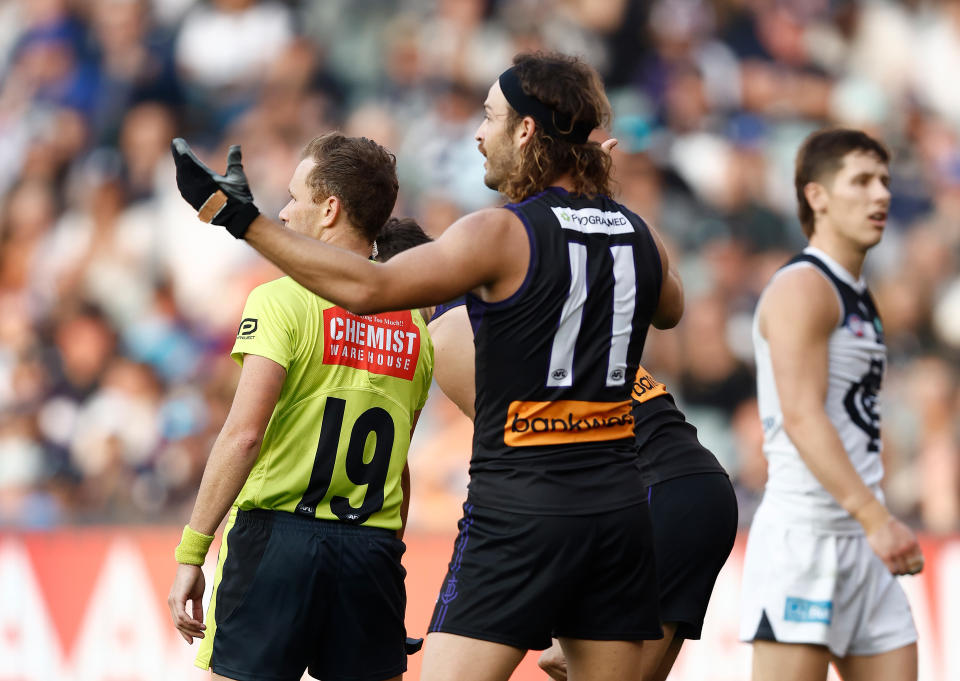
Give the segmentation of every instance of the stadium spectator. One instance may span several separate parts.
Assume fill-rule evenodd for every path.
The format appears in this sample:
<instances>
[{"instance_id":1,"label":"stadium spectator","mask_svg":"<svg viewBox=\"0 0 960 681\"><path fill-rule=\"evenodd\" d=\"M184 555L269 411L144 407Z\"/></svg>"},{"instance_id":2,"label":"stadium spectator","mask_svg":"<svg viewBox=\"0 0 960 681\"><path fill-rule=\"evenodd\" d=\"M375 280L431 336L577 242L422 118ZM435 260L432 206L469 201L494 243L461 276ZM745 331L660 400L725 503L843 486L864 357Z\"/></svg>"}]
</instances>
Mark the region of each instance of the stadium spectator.
<instances>
[{"instance_id":1,"label":"stadium spectator","mask_svg":"<svg viewBox=\"0 0 960 681\"><path fill-rule=\"evenodd\" d=\"M507 42L506 53L541 48L583 53L605 76L622 152L614 151L621 201L661 230L694 299L711 292L721 298L729 349L752 368L752 349L742 332L744 316L770 275L797 245L791 177L794 151L807 132L829 123L865 124L895 152L890 168L894 193L886 236L872 255L865 273L884 319L891 360L884 417L892 458L887 491L891 507L922 529L926 524L921 506L949 509L960 503L960 483L917 489L931 469L922 463L930 424L904 396L922 358L935 357L954 367L960 359L959 173L960 144L949 65L955 57L956 3L877 2L737 3L697 0L590 2L488 2L463 9L464 19ZM30 255L88 217L93 204L77 202L75 178L98 168L86 158L96 148L119 149L123 157L120 225L134 225L151 259L138 285L151 290L150 302L125 329L107 321L121 342L112 352L155 366L167 404L204 403L196 422L170 416L175 439L163 439L154 463L169 499L161 511L143 517L169 521L196 487L197 468L222 422L237 376L217 359L230 341L245 294L277 273L223 234L187 249L170 233L187 228L190 218L172 183L166 144L172 135L195 131L210 158L221 158L224 131L221 108L188 70L172 74L186 100L169 96L167 70L155 82L146 70L135 88L101 89L129 53L142 65L167 55L198 15L221 11L209 2L186 0L33 0L0 4L0 198L0 297L0 309L18 318L17 345L0 348L0 395L10 395L10 370L55 355L50 335L83 291L64 292L73 302L51 300L51 285ZM277 210L286 198L282 181L299 148L316 133L336 127L380 140L395 152L410 148L411 125L436 106L434 73L449 73L452 64L436 64L424 28L440 20L428 2L383 0L306 2L296 0L271 10L289 22L277 44L250 72L241 101L231 105L232 137L249 149L247 169L262 199ZM465 209L450 188L423 194L410 174L403 177L398 212L413 215L436 236ZM648 368L674 389L681 408L689 409L677 379L690 368L669 341L650 334ZM80 510L70 493L81 481L43 469L33 491L61 506L60 521L70 522ZM47 197L27 201L51 212L39 236L27 237L8 218L25 185ZM445 485L448 501L466 493L461 458L432 459L431 484ZM75 99L39 96L39 83L82 83ZM960 435L955 427L936 436L943 462L955 461ZM435 397L424 414L424 425L443 433L448 423ZM106 106L114 120L105 128L88 118L85 102ZM124 35L106 36L111 5L119 3ZM940 509L938 531L960 530L960 517ZM460 84L482 81L469 59L459 66ZM731 467L738 493L748 495L758 475L740 477ZM34 428L21 431L49 454L51 444ZM450 174L477 167L466 155L455 165L444 159ZM717 437L738 444L729 424L718 418ZM33 59L32 50L54 48L49 64ZM444 522L414 509L413 518L431 526ZM797 82L814 84L807 102L798 96ZM307 51L316 59L313 76L303 77ZM954 424L960 419L960 401L945 407ZM272 90L285 103L274 113L268 109ZM105 511L99 520L125 520ZM911 270L899 260L910 251Z\"/></svg>"}]
</instances>

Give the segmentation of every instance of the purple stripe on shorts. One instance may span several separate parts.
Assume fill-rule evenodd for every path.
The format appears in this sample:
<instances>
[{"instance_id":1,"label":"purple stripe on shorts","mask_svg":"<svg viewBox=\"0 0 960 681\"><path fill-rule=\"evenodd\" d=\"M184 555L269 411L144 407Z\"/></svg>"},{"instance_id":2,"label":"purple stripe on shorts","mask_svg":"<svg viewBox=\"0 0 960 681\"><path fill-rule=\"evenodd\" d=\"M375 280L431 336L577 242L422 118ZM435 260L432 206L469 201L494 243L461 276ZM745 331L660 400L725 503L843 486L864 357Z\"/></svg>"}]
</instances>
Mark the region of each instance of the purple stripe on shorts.
<instances>
[{"instance_id":1,"label":"purple stripe on shorts","mask_svg":"<svg viewBox=\"0 0 960 681\"><path fill-rule=\"evenodd\" d=\"M441 628L448 610L448 605L458 597L457 584L457 573L462 565L462 557L469 539L469 529L473 522L472 514L473 506L465 503L464 507L465 513L462 528L458 537L456 550L451 565L447 579L439 596L435 620L429 631L437 631Z\"/></svg>"}]
</instances>

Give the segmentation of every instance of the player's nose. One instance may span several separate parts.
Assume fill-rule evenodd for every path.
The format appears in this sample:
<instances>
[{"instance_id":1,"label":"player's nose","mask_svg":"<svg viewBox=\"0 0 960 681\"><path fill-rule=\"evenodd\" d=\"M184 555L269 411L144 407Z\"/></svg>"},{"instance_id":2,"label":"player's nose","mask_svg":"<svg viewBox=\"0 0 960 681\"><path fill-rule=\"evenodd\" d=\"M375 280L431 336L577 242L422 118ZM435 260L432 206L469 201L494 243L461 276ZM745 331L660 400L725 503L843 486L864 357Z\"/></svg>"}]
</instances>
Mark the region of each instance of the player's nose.
<instances>
[{"instance_id":1,"label":"player's nose","mask_svg":"<svg viewBox=\"0 0 960 681\"><path fill-rule=\"evenodd\" d=\"M890 203L891 197L891 193L888 186L881 181L877 180L873 185L872 199L883 204L885 208Z\"/></svg>"}]
</instances>

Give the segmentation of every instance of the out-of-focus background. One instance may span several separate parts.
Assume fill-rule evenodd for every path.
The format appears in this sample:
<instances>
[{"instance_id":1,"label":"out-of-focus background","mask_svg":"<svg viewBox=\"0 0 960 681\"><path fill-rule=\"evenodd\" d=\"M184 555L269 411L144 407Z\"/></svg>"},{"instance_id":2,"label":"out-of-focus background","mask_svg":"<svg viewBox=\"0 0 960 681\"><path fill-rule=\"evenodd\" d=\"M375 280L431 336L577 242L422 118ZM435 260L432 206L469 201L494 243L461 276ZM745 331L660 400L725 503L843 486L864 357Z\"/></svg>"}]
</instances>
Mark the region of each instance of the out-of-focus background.
<instances>
[{"instance_id":1,"label":"out-of-focus background","mask_svg":"<svg viewBox=\"0 0 960 681\"><path fill-rule=\"evenodd\" d=\"M287 183L305 142L331 128L374 138L398 154L401 188L396 214L414 216L435 237L463 213L502 201L482 184L482 161L473 138L487 89L517 51L547 49L582 55L602 73L615 112L617 198L658 228L680 268L687 291L687 312L678 329L651 335L643 362L671 391L735 480L745 527L765 483L749 330L754 303L770 274L804 243L795 214L792 161L804 135L828 123L861 127L885 140L893 152L891 210L886 235L867 261L867 275L883 315L890 354L882 401L887 499L892 510L936 543L960 528L960 0L849 0L328 0L308 2L261 0L0 0L0 530L11 536L34 530L59 530L71 537L77 525L181 525L189 513L209 449L230 405L239 370L228 357L247 292L279 273L245 244L198 220L176 191L168 141L183 135L212 166L222 169L227 144L240 143L256 201L263 212L274 216L287 200ZM415 536L452 533L465 494L471 425L436 389L413 440L410 529Z\"/></svg>"}]
</instances>

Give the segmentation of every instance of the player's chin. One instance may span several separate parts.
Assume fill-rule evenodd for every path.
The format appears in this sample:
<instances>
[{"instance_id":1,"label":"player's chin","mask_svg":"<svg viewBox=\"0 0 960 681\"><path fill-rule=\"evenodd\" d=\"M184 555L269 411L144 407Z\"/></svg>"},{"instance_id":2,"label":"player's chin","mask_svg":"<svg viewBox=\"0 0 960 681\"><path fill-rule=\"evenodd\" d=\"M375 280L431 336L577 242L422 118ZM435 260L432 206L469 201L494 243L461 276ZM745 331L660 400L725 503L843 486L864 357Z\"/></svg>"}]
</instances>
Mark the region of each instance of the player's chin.
<instances>
[{"instance_id":1,"label":"player's chin","mask_svg":"<svg viewBox=\"0 0 960 681\"><path fill-rule=\"evenodd\" d=\"M871 224L869 229L865 230L862 237L863 245L867 248L877 245L882 239L885 229L885 224Z\"/></svg>"}]
</instances>

